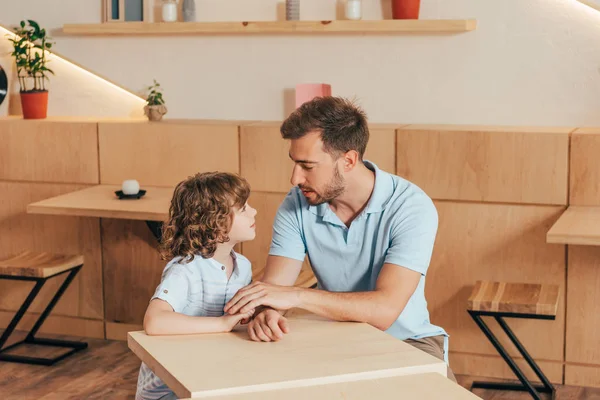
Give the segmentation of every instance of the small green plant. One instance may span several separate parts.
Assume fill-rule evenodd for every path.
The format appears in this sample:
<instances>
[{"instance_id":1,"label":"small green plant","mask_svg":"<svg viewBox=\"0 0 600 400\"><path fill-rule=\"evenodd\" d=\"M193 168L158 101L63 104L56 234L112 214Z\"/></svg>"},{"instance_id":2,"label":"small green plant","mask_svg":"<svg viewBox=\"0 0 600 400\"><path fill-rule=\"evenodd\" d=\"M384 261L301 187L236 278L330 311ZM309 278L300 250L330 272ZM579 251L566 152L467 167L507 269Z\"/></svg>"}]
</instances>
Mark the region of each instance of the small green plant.
<instances>
[{"instance_id":1,"label":"small green plant","mask_svg":"<svg viewBox=\"0 0 600 400\"><path fill-rule=\"evenodd\" d=\"M160 121L167 112L167 107L165 106L165 102L163 98L162 89L159 83L154 78L154 85L147 87L148 94L146 99L146 103L147 103L144 107L144 112L150 121Z\"/></svg>"},{"instance_id":2,"label":"small green plant","mask_svg":"<svg viewBox=\"0 0 600 400\"><path fill-rule=\"evenodd\" d=\"M54 75L54 72L45 65L50 61L46 57L46 50L50 50L53 44L45 29L40 28L39 24L31 19L26 21L21 21L19 27L13 28L16 37L12 35L7 35L12 43L14 51L10 54L15 58L18 78L21 92L46 91L45 82L48 78L49 73ZM33 81L32 86L26 83Z\"/></svg>"},{"instance_id":3,"label":"small green plant","mask_svg":"<svg viewBox=\"0 0 600 400\"><path fill-rule=\"evenodd\" d=\"M149 106L164 105L165 103L163 98L162 89L159 83L154 79L154 85L147 87L148 95L146 101Z\"/></svg>"}]
</instances>

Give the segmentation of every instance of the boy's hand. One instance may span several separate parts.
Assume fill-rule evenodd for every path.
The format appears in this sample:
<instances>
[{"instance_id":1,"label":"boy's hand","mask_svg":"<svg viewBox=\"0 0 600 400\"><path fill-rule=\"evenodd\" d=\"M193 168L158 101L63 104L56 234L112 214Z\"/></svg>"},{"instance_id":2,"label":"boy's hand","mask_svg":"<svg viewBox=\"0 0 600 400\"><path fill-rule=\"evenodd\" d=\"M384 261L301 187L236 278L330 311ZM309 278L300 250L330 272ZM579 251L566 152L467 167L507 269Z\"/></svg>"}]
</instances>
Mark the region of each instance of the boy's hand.
<instances>
[{"instance_id":1,"label":"boy's hand","mask_svg":"<svg viewBox=\"0 0 600 400\"><path fill-rule=\"evenodd\" d=\"M243 324L248 322L251 318L254 313L254 309L246 313L242 313L231 315L226 314L222 316L225 324L225 328L227 332L231 331L238 323L242 322Z\"/></svg>"}]
</instances>

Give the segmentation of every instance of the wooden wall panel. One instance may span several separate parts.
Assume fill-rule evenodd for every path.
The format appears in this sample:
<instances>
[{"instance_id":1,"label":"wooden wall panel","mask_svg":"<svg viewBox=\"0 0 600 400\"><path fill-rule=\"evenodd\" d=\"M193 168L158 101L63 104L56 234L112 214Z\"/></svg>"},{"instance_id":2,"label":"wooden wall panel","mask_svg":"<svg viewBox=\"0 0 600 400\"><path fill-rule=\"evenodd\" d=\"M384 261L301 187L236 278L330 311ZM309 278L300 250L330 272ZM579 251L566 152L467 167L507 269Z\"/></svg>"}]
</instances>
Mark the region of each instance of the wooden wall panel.
<instances>
[{"instance_id":1,"label":"wooden wall panel","mask_svg":"<svg viewBox=\"0 0 600 400\"><path fill-rule=\"evenodd\" d=\"M476 280L493 280L513 282L558 284L561 288L558 313L556 321L510 319L508 323L535 359L563 361L565 319L564 306L565 291L565 246L545 243L545 233L561 214L563 207L550 206L508 205L436 201L439 217L439 230L427 278L426 293L432 322L444 328L450 335L450 350L458 352L493 355L498 354L466 312L467 301ZM502 340L505 345L509 342L492 319L490 327ZM511 344L509 348L512 355L516 354Z\"/></svg>"},{"instance_id":2,"label":"wooden wall panel","mask_svg":"<svg viewBox=\"0 0 600 400\"><path fill-rule=\"evenodd\" d=\"M140 324L127 324L110 322L106 322L106 340L112 340L127 341L127 333L133 331L139 331L143 330L143 326Z\"/></svg>"},{"instance_id":3,"label":"wooden wall panel","mask_svg":"<svg viewBox=\"0 0 600 400\"><path fill-rule=\"evenodd\" d=\"M420 186L434 199L566 205L568 186L568 158L569 132L573 129L543 128L538 129L478 127L410 125L399 130L397 134L397 173Z\"/></svg>"},{"instance_id":4,"label":"wooden wall panel","mask_svg":"<svg viewBox=\"0 0 600 400\"><path fill-rule=\"evenodd\" d=\"M455 374L466 375L477 377L485 377L515 380L517 379L513 372L506 363L500 356L484 355L469 353L450 352L449 357L449 365ZM558 384L562 384L563 380L563 363L558 361L551 361L535 359L536 362L544 373L552 383ZM539 378L535 375L525 360L521 357L515 359L517 364L529 379L535 382L539 382ZM485 379L476 379L480 381Z\"/></svg>"},{"instance_id":5,"label":"wooden wall panel","mask_svg":"<svg viewBox=\"0 0 600 400\"><path fill-rule=\"evenodd\" d=\"M568 276L566 350L566 362L596 364L600 370L600 246L568 246ZM600 378L595 383L600 386Z\"/></svg>"},{"instance_id":6,"label":"wooden wall panel","mask_svg":"<svg viewBox=\"0 0 600 400\"><path fill-rule=\"evenodd\" d=\"M173 186L185 178L198 172L211 171L221 171L239 173L239 137L238 126L233 124L214 124L171 121L158 123L144 122L120 123L99 123L100 180L104 184L121 184L124 179L137 179L142 186Z\"/></svg>"},{"instance_id":7,"label":"wooden wall panel","mask_svg":"<svg viewBox=\"0 0 600 400\"><path fill-rule=\"evenodd\" d=\"M242 248L242 254L248 258L252 264L253 274L253 278L257 279L262 276L268 255L272 236L272 228L276 213L279 206L285 197L285 194L271 193L263 193L253 192L249 200L249 204L257 210L256 221L256 238L252 241L244 242ZM300 284L307 281L316 282L309 263L308 258L305 258L301 273L296 284Z\"/></svg>"},{"instance_id":8,"label":"wooden wall panel","mask_svg":"<svg viewBox=\"0 0 600 400\"><path fill-rule=\"evenodd\" d=\"M160 259L157 247L158 243L146 225L143 221L108 219L101 219L102 233L102 252L104 279L105 321L110 322L117 322L142 325L144 315L148 304L160 280L162 272L167 262Z\"/></svg>"},{"instance_id":9,"label":"wooden wall panel","mask_svg":"<svg viewBox=\"0 0 600 400\"><path fill-rule=\"evenodd\" d=\"M290 182L293 164L289 157L289 142L281 138L279 130L281 123L277 122L261 123L242 126L240 139L241 155L241 173L250 182L253 191L287 193L291 187ZM364 158L373 162L380 168L394 174L395 166L395 126L375 124L370 126L370 139Z\"/></svg>"},{"instance_id":10,"label":"wooden wall panel","mask_svg":"<svg viewBox=\"0 0 600 400\"><path fill-rule=\"evenodd\" d=\"M99 179L98 168L98 151L97 124L93 122L61 122L49 120L28 120L8 118L0 120L0 180L76 183L98 183Z\"/></svg>"},{"instance_id":11,"label":"wooden wall panel","mask_svg":"<svg viewBox=\"0 0 600 400\"><path fill-rule=\"evenodd\" d=\"M579 386L596 387L600 387L600 366L593 366L571 365L567 364L565 367L565 385Z\"/></svg>"},{"instance_id":12,"label":"wooden wall panel","mask_svg":"<svg viewBox=\"0 0 600 400\"><path fill-rule=\"evenodd\" d=\"M396 156L395 146L396 140L396 132L394 128L376 125L372 125L370 128L370 136L368 145L364 157L364 159L372 161L381 169L389 173L394 174L395 172Z\"/></svg>"},{"instance_id":13,"label":"wooden wall panel","mask_svg":"<svg viewBox=\"0 0 600 400\"><path fill-rule=\"evenodd\" d=\"M104 322L99 319L88 319L84 318L63 316L57 315L53 312L46 320L40 329L40 334L51 334L73 336L87 337L101 339L105 339L104 326ZM16 329L22 331L29 331L33 326L39 317L40 313L27 313L18 324ZM0 311L0 328L6 328L14 316L14 311Z\"/></svg>"},{"instance_id":14,"label":"wooden wall panel","mask_svg":"<svg viewBox=\"0 0 600 400\"><path fill-rule=\"evenodd\" d=\"M579 205L600 206L600 163L599 159L600 151L600 128L577 129L571 136L570 177L570 205Z\"/></svg>"},{"instance_id":15,"label":"wooden wall panel","mask_svg":"<svg viewBox=\"0 0 600 400\"><path fill-rule=\"evenodd\" d=\"M26 214L26 206L30 203L83 188L85 185L60 184L24 183L0 181L0 191L3 195L0 199L0 258L6 258L25 250L72 254L83 254L85 261L84 266L61 299L51 315L65 315L99 319L103 319L102 278L100 243L100 232L98 218L89 218L36 215ZM5 281L0 279L0 310L15 310L20 306L30 290L33 284L29 282ZM32 305L31 312L41 312L64 279L62 276L48 281Z\"/></svg>"},{"instance_id":16,"label":"wooden wall panel","mask_svg":"<svg viewBox=\"0 0 600 400\"><path fill-rule=\"evenodd\" d=\"M279 127L281 123L273 122L242 126L240 132L241 173L249 182L253 191L287 193L291 187L290 182L293 164L289 157L289 143L281 138Z\"/></svg>"}]
</instances>

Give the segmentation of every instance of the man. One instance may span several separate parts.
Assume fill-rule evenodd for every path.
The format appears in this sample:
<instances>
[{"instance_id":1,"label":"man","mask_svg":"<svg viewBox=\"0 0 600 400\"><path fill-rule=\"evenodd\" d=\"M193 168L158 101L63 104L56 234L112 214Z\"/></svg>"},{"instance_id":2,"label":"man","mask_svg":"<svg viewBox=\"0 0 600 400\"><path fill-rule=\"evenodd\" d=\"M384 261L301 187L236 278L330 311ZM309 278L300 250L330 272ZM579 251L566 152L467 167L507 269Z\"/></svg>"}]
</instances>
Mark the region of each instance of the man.
<instances>
[{"instance_id":1,"label":"man","mask_svg":"<svg viewBox=\"0 0 600 400\"><path fill-rule=\"evenodd\" d=\"M369 136L366 117L363 111L344 99L333 97L322 97L303 104L284 121L281 127L282 137L291 141L289 155L294 164L291 180L292 188L278 210L273 227L273 236L264 276L258 281L242 289L226 304L225 311L231 314L257 309L254 317L247 327L252 341L279 341L290 330L281 312L296 307L334 320L365 322L443 360L447 360L447 334L443 329L430 323L424 292L425 280L437 231L438 221L437 212L431 199L417 186L401 178L378 169L376 165L363 159ZM293 287L307 252L318 283L318 290Z\"/></svg>"}]
</instances>

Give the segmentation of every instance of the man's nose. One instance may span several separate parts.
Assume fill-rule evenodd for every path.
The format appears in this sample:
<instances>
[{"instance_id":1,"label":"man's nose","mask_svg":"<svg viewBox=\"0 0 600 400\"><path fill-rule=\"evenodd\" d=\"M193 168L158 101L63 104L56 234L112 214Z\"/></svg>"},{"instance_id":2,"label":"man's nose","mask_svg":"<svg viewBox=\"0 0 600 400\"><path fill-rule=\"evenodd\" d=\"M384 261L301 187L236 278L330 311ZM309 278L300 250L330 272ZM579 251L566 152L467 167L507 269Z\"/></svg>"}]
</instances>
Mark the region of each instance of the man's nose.
<instances>
[{"instance_id":1,"label":"man's nose","mask_svg":"<svg viewBox=\"0 0 600 400\"><path fill-rule=\"evenodd\" d=\"M292 171L292 175L290 181L290 182L293 186L297 186L303 183L304 181L304 177L302 173L301 168L297 165L295 165Z\"/></svg>"}]
</instances>

